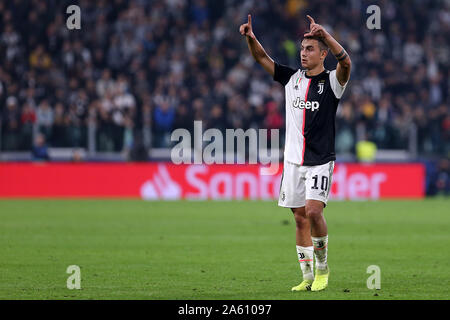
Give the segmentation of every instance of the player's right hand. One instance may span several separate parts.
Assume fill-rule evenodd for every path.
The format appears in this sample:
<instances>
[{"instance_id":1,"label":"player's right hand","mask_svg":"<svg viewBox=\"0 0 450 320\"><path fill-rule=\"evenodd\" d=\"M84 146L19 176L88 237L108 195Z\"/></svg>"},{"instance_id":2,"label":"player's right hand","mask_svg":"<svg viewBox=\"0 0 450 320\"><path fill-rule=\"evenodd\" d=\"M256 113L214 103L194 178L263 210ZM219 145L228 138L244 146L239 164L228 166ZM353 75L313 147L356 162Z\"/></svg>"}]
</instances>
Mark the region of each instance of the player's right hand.
<instances>
[{"instance_id":1,"label":"player's right hand","mask_svg":"<svg viewBox=\"0 0 450 320\"><path fill-rule=\"evenodd\" d=\"M252 38L256 38L255 37L253 33L252 28L251 16L249 13L247 23L241 25L239 29L241 35L248 36Z\"/></svg>"}]
</instances>

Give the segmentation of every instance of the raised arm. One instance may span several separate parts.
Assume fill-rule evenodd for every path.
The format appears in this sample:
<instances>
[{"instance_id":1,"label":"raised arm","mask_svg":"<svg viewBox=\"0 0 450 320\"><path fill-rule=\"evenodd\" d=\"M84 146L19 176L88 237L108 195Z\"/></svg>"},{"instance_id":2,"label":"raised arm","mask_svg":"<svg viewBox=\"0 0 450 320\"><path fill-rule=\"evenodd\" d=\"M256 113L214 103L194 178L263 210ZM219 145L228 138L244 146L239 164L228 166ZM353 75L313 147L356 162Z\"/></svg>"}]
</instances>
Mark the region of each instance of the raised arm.
<instances>
[{"instance_id":1,"label":"raised arm","mask_svg":"<svg viewBox=\"0 0 450 320\"><path fill-rule=\"evenodd\" d=\"M254 59L273 77L275 70L274 72L275 67L274 62L267 54L262 46L256 38L252 29L251 16L249 13L248 18L248 22L240 26L239 30L242 35L246 36L246 40L250 51Z\"/></svg>"},{"instance_id":2,"label":"raised arm","mask_svg":"<svg viewBox=\"0 0 450 320\"><path fill-rule=\"evenodd\" d=\"M336 69L336 76L340 84L343 85L348 81L350 77L351 67L351 60L349 56L343 47L320 25L315 23L314 19L308 15L307 16L310 21L310 32L304 35L307 36L318 36L322 38L338 61Z\"/></svg>"}]
</instances>

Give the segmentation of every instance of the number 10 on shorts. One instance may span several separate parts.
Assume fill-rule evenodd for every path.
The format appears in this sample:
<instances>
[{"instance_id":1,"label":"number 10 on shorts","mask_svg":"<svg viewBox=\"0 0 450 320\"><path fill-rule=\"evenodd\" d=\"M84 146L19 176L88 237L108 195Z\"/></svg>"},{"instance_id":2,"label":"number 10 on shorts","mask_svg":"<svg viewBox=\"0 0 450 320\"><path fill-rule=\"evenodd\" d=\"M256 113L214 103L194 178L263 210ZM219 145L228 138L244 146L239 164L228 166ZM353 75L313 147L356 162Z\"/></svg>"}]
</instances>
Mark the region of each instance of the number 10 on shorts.
<instances>
[{"instance_id":1,"label":"number 10 on shorts","mask_svg":"<svg viewBox=\"0 0 450 320\"><path fill-rule=\"evenodd\" d=\"M320 189L324 191L325 191L328 189L329 179L327 176L321 176L320 183ZM319 175L316 175L312 177L312 178L314 182L313 186L310 188L315 190L319 189L319 185L318 187L319 181Z\"/></svg>"}]
</instances>

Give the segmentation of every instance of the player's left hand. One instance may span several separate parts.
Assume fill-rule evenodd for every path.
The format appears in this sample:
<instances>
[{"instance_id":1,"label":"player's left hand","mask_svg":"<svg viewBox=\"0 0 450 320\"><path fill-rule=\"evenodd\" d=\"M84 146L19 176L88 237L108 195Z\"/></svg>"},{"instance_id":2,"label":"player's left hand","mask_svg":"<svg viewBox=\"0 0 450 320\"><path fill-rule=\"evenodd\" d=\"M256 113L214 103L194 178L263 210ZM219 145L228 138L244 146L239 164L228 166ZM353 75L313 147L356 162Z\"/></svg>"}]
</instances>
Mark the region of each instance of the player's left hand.
<instances>
[{"instance_id":1,"label":"player's left hand","mask_svg":"<svg viewBox=\"0 0 450 320\"><path fill-rule=\"evenodd\" d=\"M310 21L310 32L307 33L303 36L316 36L320 38L324 38L327 36L327 32L324 28L324 27L319 24L315 23L315 21L311 16L307 15L307 17Z\"/></svg>"}]
</instances>

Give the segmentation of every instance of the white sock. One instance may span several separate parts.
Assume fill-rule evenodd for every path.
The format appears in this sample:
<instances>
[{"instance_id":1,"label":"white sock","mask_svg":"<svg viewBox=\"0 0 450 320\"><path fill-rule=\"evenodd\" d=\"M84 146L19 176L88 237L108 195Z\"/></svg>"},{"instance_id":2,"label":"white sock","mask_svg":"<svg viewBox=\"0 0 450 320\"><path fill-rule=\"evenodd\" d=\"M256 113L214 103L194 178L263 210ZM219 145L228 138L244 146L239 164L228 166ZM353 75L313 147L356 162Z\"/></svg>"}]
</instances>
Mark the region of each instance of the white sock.
<instances>
[{"instance_id":1,"label":"white sock","mask_svg":"<svg viewBox=\"0 0 450 320\"><path fill-rule=\"evenodd\" d=\"M305 247L299 246L297 245L296 247L299 261L300 265L303 275L303 280L314 280L313 269L313 257L314 251L313 246Z\"/></svg>"},{"instance_id":2,"label":"white sock","mask_svg":"<svg viewBox=\"0 0 450 320\"><path fill-rule=\"evenodd\" d=\"M316 259L316 268L317 268L322 270L327 269L327 255L328 235L321 237L312 237L312 240L314 248L314 252Z\"/></svg>"}]
</instances>

